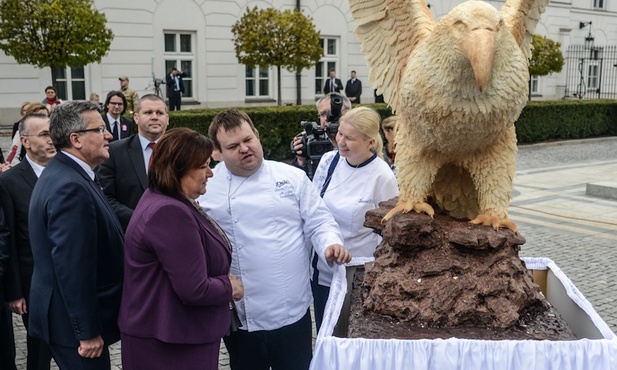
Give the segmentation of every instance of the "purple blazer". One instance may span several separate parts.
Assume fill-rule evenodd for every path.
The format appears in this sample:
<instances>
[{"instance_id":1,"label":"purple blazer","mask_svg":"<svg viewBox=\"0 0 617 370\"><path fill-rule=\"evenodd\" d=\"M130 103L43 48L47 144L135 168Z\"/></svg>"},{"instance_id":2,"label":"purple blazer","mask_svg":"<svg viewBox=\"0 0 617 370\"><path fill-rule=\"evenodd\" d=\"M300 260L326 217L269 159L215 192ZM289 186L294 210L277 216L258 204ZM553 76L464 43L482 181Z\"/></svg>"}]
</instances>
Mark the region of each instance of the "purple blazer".
<instances>
[{"instance_id":1,"label":"purple blazer","mask_svg":"<svg viewBox=\"0 0 617 370\"><path fill-rule=\"evenodd\" d=\"M149 189L144 193L135 210L126 231L124 252L125 274L119 320L120 331L125 334L147 338L155 338L166 343L178 343L201 344L219 341L228 331L231 318L229 304L232 299L232 288L228 275L230 270L231 254L223 238L211 223L187 201L176 199Z\"/></svg>"}]
</instances>

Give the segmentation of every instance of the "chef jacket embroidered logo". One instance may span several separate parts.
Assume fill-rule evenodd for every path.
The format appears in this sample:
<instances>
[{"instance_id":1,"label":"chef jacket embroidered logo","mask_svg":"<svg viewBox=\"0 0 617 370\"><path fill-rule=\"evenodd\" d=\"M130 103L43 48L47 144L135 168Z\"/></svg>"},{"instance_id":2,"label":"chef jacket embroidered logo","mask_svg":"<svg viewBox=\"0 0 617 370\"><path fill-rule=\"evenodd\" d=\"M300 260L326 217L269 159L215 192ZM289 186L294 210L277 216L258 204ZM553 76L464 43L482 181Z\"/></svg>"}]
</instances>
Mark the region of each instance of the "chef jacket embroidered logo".
<instances>
[{"instance_id":1,"label":"chef jacket embroidered logo","mask_svg":"<svg viewBox=\"0 0 617 370\"><path fill-rule=\"evenodd\" d=\"M278 195L280 198L284 198L293 197L294 195L293 188L289 180L285 179L286 180L276 181L275 186L275 190Z\"/></svg>"}]
</instances>

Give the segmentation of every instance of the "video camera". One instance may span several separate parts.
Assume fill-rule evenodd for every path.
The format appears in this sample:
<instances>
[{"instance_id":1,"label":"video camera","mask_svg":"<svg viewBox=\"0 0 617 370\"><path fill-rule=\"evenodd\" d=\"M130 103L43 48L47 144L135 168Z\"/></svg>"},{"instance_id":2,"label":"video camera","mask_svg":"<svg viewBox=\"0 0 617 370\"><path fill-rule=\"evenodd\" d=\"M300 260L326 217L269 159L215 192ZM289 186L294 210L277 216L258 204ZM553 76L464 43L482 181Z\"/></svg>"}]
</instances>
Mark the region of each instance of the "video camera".
<instances>
[{"instance_id":1,"label":"video camera","mask_svg":"<svg viewBox=\"0 0 617 370\"><path fill-rule=\"evenodd\" d=\"M338 95L330 95L330 110L326 113L327 120L326 129L322 128L319 123L314 122L302 121L301 125L304 131L296 136L301 137L302 149L301 156L305 157L308 161L307 165L309 178L312 178L321 158L326 152L331 151L334 147L330 138L334 138L338 132L339 124L339 120L342 112L343 100L342 96ZM292 152L296 154L293 148L292 142Z\"/></svg>"}]
</instances>

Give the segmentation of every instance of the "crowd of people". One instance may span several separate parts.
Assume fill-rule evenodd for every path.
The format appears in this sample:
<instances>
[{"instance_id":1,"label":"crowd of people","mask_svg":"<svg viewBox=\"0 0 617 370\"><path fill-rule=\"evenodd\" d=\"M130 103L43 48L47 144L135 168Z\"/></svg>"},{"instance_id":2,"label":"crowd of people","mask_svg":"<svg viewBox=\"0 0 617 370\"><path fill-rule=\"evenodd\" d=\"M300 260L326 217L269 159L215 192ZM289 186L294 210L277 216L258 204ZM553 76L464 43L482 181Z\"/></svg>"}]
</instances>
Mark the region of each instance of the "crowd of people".
<instances>
[{"instance_id":1,"label":"crowd of people","mask_svg":"<svg viewBox=\"0 0 617 370\"><path fill-rule=\"evenodd\" d=\"M136 99L132 107L122 90L110 91L102 105L94 95L90 101L55 102L55 90L47 96L46 103L26 103L22 108L22 117L14 129L19 145L0 177L0 299L8 303L0 308L0 368L15 369L11 313L21 315L27 331L28 369L49 369L52 357L61 369L110 369L109 345L121 340L122 369L217 369L221 338L227 348L232 369L308 369L312 356L312 322L310 304L314 305L316 328L320 328L335 264L347 264L354 257L371 257L382 237L363 226L365 212L399 193L390 161L394 159L392 146L385 148L380 131L381 118L372 108L351 105L360 102L361 84L353 71L344 96L338 93L343 86L332 74L328 93L316 104L321 127L328 130L334 149L322 155L312 180L304 170L306 159L301 156L303 142L293 138L292 145L299 154L292 165L264 159L260 135L248 114L232 108L216 115L210 125L207 137L189 128L169 129L168 107L160 96L148 94ZM340 96L343 102L340 118L330 115L331 100ZM181 71L170 73L171 85L181 89ZM219 162L212 170L211 158ZM384 120L384 132L390 141Z\"/></svg>"}]
</instances>

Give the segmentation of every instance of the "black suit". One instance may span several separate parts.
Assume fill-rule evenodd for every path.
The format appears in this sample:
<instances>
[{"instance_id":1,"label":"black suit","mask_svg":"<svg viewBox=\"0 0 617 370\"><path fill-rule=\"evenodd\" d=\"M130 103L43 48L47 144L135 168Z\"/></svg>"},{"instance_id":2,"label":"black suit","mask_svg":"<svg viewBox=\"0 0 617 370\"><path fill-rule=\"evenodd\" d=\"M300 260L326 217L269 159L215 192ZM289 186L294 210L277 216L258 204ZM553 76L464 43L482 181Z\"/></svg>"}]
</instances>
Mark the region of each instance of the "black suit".
<instances>
[{"instance_id":1,"label":"black suit","mask_svg":"<svg viewBox=\"0 0 617 370\"><path fill-rule=\"evenodd\" d=\"M148 180L145 166L144 155L144 151L141 146L138 134L127 139L115 142L110 144L110 157L98 167L98 173L99 179L109 202L121 223L125 231L135 208L145 190L148 188Z\"/></svg>"},{"instance_id":2,"label":"black suit","mask_svg":"<svg viewBox=\"0 0 617 370\"><path fill-rule=\"evenodd\" d=\"M34 264L28 231L28 215L30 199L35 185L38 179L28 160L25 159L9 171L0 174L0 203L4 209L7 225L10 231L9 246L10 253L7 271L3 281L6 302L25 298L28 310L30 306L29 295ZM40 339L27 335L28 360L28 370L35 369L50 369L51 353L46 343ZM25 326L28 330L28 314L24 314L22 318Z\"/></svg>"},{"instance_id":3,"label":"black suit","mask_svg":"<svg viewBox=\"0 0 617 370\"><path fill-rule=\"evenodd\" d=\"M0 369L13 370L17 370L15 363L16 354L13 331L12 315L7 305L4 304L3 289L0 284ZM9 254L9 238L10 234L5 221L4 212L0 206L0 279L3 277L7 269Z\"/></svg>"},{"instance_id":4,"label":"black suit","mask_svg":"<svg viewBox=\"0 0 617 370\"><path fill-rule=\"evenodd\" d=\"M362 93L362 84L360 80L356 78L354 82L352 79L348 80L345 89L346 96L350 98L353 97L357 98L351 102L355 104L360 104L361 102L360 97Z\"/></svg>"},{"instance_id":5,"label":"black suit","mask_svg":"<svg viewBox=\"0 0 617 370\"><path fill-rule=\"evenodd\" d=\"M171 71L166 77L166 93L169 103L169 111L177 110L181 110L181 95L185 92L185 88L183 82L183 77L188 76L183 72L177 75L179 88L176 85L174 78L171 77Z\"/></svg>"},{"instance_id":6,"label":"black suit","mask_svg":"<svg viewBox=\"0 0 617 370\"><path fill-rule=\"evenodd\" d=\"M114 137L110 142L126 138L132 136L133 132L134 121L130 119L123 116L120 116L119 120L120 126L118 129L118 137ZM107 116L107 113L103 113L102 116L108 131L113 134L110 123Z\"/></svg>"},{"instance_id":7,"label":"black suit","mask_svg":"<svg viewBox=\"0 0 617 370\"><path fill-rule=\"evenodd\" d=\"M343 89L343 85L340 79L336 78L335 79L334 84L337 86L333 86L331 79L332 78L328 78L325 83L323 91L324 91L324 94L329 94L327 93L335 92L339 93Z\"/></svg>"},{"instance_id":8,"label":"black suit","mask_svg":"<svg viewBox=\"0 0 617 370\"><path fill-rule=\"evenodd\" d=\"M123 266L123 230L100 187L78 163L60 151L49 163L34 187L29 210L29 233L35 265L30 293L29 322L31 335L43 339L48 343L56 361L61 369L109 369L109 354L107 346L119 340L119 330L117 324L122 288ZM88 340L102 336L105 346L103 356L95 359L83 359L77 351L81 340ZM81 368L73 364L85 364Z\"/></svg>"}]
</instances>

